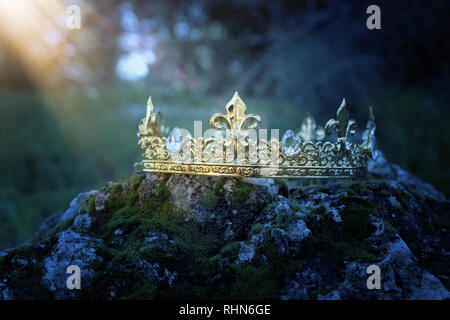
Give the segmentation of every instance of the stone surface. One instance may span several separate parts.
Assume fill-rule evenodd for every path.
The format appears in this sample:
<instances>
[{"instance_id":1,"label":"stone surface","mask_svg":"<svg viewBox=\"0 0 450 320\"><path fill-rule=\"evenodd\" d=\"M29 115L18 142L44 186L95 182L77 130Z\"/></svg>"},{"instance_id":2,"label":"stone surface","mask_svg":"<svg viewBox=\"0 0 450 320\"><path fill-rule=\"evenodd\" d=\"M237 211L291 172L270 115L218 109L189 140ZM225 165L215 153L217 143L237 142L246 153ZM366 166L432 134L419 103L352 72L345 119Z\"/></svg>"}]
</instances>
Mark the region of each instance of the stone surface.
<instances>
[{"instance_id":1,"label":"stone surface","mask_svg":"<svg viewBox=\"0 0 450 320\"><path fill-rule=\"evenodd\" d=\"M147 244L155 246L160 248L164 248L171 243L173 243L173 239L171 241L167 235L163 233L153 232L149 232L144 239L144 243Z\"/></svg>"},{"instance_id":2,"label":"stone surface","mask_svg":"<svg viewBox=\"0 0 450 320\"><path fill-rule=\"evenodd\" d=\"M247 262L251 262L254 256L254 246L251 244L246 244L243 242L241 242L239 251L238 256L238 258L235 263L238 264L244 263Z\"/></svg>"},{"instance_id":3,"label":"stone surface","mask_svg":"<svg viewBox=\"0 0 450 320\"><path fill-rule=\"evenodd\" d=\"M86 200L89 196L94 195L98 192L96 191L91 191L89 192L81 193L71 201L69 208L63 213L59 220L59 222L74 218L75 218L76 215L80 214L80 212L84 211L86 207Z\"/></svg>"},{"instance_id":4,"label":"stone surface","mask_svg":"<svg viewBox=\"0 0 450 320\"><path fill-rule=\"evenodd\" d=\"M287 295L281 296L281 299L312 299L321 291L327 291L332 289L339 284L340 277L338 272L339 270L333 259L329 255L323 254L318 254L317 256L305 259L304 263L305 265L305 269L298 272L293 279L288 279L286 282ZM330 292L327 297L331 300L333 294Z\"/></svg>"},{"instance_id":5,"label":"stone surface","mask_svg":"<svg viewBox=\"0 0 450 320\"><path fill-rule=\"evenodd\" d=\"M159 185L159 177L156 175L146 175L144 179L138 188L139 200L141 203L145 203L155 196L156 193Z\"/></svg>"},{"instance_id":6,"label":"stone surface","mask_svg":"<svg viewBox=\"0 0 450 320\"><path fill-rule=\"evenodd\" d=\"M43 262L44 275L42 280L43 286L54 292L56 299L66 299L76 297L76 291L68 290L66 285L67 277L66 269L71 265L75 265L80 267L82 276L82 286L89 286L91 280L96 273L92 264L102 262L102 258L96 254L96 248L102 241L102 240L83 235L70 230L59 233L58 242L48 257L45 258Z\"/></svg>"}]
</instances>

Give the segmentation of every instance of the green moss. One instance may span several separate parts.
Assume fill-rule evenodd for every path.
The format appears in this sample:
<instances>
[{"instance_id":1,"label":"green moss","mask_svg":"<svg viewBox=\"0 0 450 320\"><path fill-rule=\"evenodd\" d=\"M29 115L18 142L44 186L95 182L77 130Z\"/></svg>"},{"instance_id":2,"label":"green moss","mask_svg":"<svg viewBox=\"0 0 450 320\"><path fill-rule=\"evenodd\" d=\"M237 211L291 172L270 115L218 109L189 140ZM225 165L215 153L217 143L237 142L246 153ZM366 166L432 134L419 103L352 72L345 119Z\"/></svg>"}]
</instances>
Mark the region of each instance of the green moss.
<instances>
[{"instance_id":1,"label":"green moss","mask_svg":"<svg viewBox=\"0 0 450 320\"><path fill-rule=\"evenodd\" d=\"M402 190L400 191L391 192L383 189L379 191L379 195L385 198L390 204L393 211L398 213L401 215L405 215L407 211L409 208L409 201L411 197L411 195L407 192ZM389 198L391 197L395 197L399 205L394 205L390 202Z\"/></svg>"},{"instance_id":2,"label":"green moss","mask_svg":"<svg viewBox=\"0 0 450 320\"><path fill-rule=\"evenodd\" d=\"M90 287L80 293L80 298L89 298L108 299L110 292L115 292L109 279L116 279L121 285L116 294L116 298L139 299L174 299L178 298L191 299L276 299L285 291L285 277L292 277L303 268L302 258L310 253L326 251L340 263L347 260L360 259L373 262L376 258L364 242L372 230L368 219L369 213L377 208L370 200L356 197L356 192L350 191L348 196L341 199L347 208L342 213L342 223L338 224L332 221L324 206L312 210L312 214L319 217L319 225L305 241L304 247L293 256L280 256L271 234L272 228L285 228L293 218L285 214L279 214L275 219L275 224L265 230L263 243L255 247L255 255L251 262L240 265L234 264L240 250L240 241L236 241L221 247L223 239L218 235L205 232L200 225L186 220L180 211L171 203L169 191L163 181L159 185L154 196L142 203L139 200L138 189L143 177L138 175L132 179L129 189L118 185L111 187L109 199L105 203L106 208L103 212L89 211L94 217L93 231L105 241L95 249L105 262L96 269L101 270L94 279ZM177 272L175 284L170 286L166 282L150 283L143 273L141 264L145 261L152 264L157 263L168 270ZM246 203L253 189L251 185L238 181L233 189L234 200ZM204 199L205 207L217 207L223 194L224 180L217 181L213 194ZM163 247L144 241L149 232L162 232L172 240ZM263 223L254 223L251 233L257 233L264 229ZM122 239L114 234L117 229L121 229L127 237ZM88 207L95 201L93 197L88 200ZM119 247L117 240L123 240Z\"/></svg>"},{"instance_id":3,"label":"green moss","mask_svg":"<svg viewBox=\"0 0 450 320\"><path fill-rule=\"evenodd\" d=\"M409 206L409 203L406 201L400 196L396 196L395 198L398 202L398 204L396 205L392 205L391 203L391 207L393 211L398 213L401 215L405 215L407 210Z\"/></svg>"},{"instance_id":4,"label":"green moss","mask_svg":"<svg viewBox=\"0 0 450 320\"><path fill-rule=\"evenodd\" d=\"M219 204L220 200L220 199L217 195L213 194L206 196L202 203L204 207L211 210L215 208Z\"/></svg>"},{"instance_id":5,"label":"green moss","mask_svg":"<svg viewBox=\"0 0 450 320\"><path fill-rule=\"evenodd\" d=\"M291 189L290 194L290 199L301 199L306 196L306 195L303 190L304 189L298 188L293 188L295 189Z\"/></svg>"},{"instance_id":6,"label":"green moss","mask_svg":"<svg viewBox=\"0 0 450 320\"><path fill-rule=\"evenodd\" d=\"M128 204L132 205L136 203L137 202L139 198L139 194L138 194L137 190L131 190L128 196Z\"/></svg>"},{"instance_id":7,"label":"green moss","mask_svg":"<svg viewBox=\"0 0 450 320\"><path fill-rule=\"evenodd\" d=\"M252 226L251 233L255 234L260 232L264 227L264 225L260 223L257 223Z\"/></svg>"},{"instance_id":8,"label":"green moss","mask_svg":"<svg viewBox=\"0 0 450 320\"><path fill-rule=\"evenodd\" d=\"M221 266L220 265L223 258L222 255L218 254L213 256L208 259L208 266L205 270L206 272L207 273L203 275L207 278L209 278L215 274L219 273L221 268Z\"/></svg>"},{"instance_id":9,"label":"green moss","mask_svg":"<svg viewBox=\"0 0 450 320\"><path fill-rule=\"evenodd\" d=\"M279 295L285 293L285 281L286 277L292 277L295 273L300 271L303 266L301 260L291 257L279 256L277 247L270 235L270 230L268 230L265 237L265 241L260 245L255 248L255 255L251 264L237 265L233 264L230 267L232 271L232 285L226 297L232 299L277 299Z\"/></svg>"},{"instance_id":10,"label":"green moss","mask_svg":"<svg viewBox=\"0 0 450 320\"><path fill-rule=\"evenodd\" d=\"M145 179L145 175L143 174L137 174L139 175L134 175L131 179L131 189L133 190L137 190L141 184L144 179Z\"/></svg>"},{"instance_id":11,"label":"green moss","mask_svg":"<svg viewBox=\"0 0 450 320\"><path fill-rule=\"evenodd\" d=\"M331 255L335 257L339 262L357 260L355 259L360 259L371 262L376 262L377 260L376 256L370 252L370 248L363 242L359 241L351 241L347 242L339 242L335 244L332 248Z\"/></svg>"},{"instance_id":12,"label":"green moss","mask_svg":"<svg viewBox=\"0 0 450 320\"><path fill-rule=\"evenodd\" d=\"M203 233L194 225L186 225L186 228L180 228L177 232L173 245L179 249L183 251L193 253L195 257L207 257L212 250L212 240L210 236Z\"/></svg>"},{"instance_id":13,"label":"green moss","mask_svg":"<svg viewBox=\"0 0 450 320\"><path fill-rule=\"evenodd\" d=\"M94 214L96 212L96 208L95 203L96 196L90 196L87 202L88 214Z\"/></svg>"},{"instance_id":14,"label":"green moss","mask_svg":"<svg viewBox=\"0 0 450 320\"><path fill-rule=\"evenodd\" d=\"M222 195L224 192L225 179L220 179L216 184L214 188L214 194L216 194L218 196Z\"/></svg>"},{"instance_id":15,"label":"green moss","mask_svg":"<svg viewBox=\"0 0 450 320\"><path fill-rule=\"evenodd\" d=\"M291 198L289 198L288 201L289 204L292 209L297 212L301 210L301 206L300 208L298 201L295 200Z\"/></svg>"},{"instance_id":16,"label":"green moss","mask_svg":"<svg viewBox=\"0 0 450 320\"><path fill-rule=\"evenodd\" d=\"M312 231L312 235L305 240L301 253L302 255L307 256L315 255L318 252L326 252L332 256L337 263L341 264L345 261L349 261L357 259L363 259L369 261L376 261L376 257L369 247L363 241L375 231L375 227L369 222L369 215L377 210L377 206L370 200L357 197L352 193L348 193L351 195L340 198L345 205L345 209L341 213L342 223L338 224L333 221L331 217L322 207L312 211L314 214L320 217L320 225Z\"/></svg>"},{"instance_id":17,"label":"green moss","mask_svg":"<svg viewBox=\"0 0 450 320\"><path fill-rule=\"evenodd\" d=\"M0 258L0 279L8 279L7 285L14 288L14 298L18 300L24 299L39 300L52 299L52 293L43 287L42 284L43 271L44 269L40 258L48 254L47 244L53 240L50 236L40 241L44 248L40 247L34 247L31 245L23 245L10 251L4 256ZM18 263L19 258L27 262L25 263Z\"/></svg>"},{"instance_id":18,"label":"green moss","mask_svg":"<svg viewBox=\"0 0 450 320\"><path fill-rule=\"evenodd\" d=\"M328 194L330 193L330 191L328 187L319 185L313 185L311 186L312 185L305 187L306 189L311 188L313 188L316 192Z\"/></svg>"},{"instance_id":19,"label":"green moss","mask_svg":"<svg viewBox=\"0 0 450 320\"><path fill-rule=\"evenodd\" d=\"M286 181L286 179L278 179L280 178L276 179L275 180L278 185L278 193L283 196L288 198L289 196L289 189L288 185Z\"/></svg>"},{"instance_id":20,"label":"green moss","mask_svg":"<svg viewBox=\"0 0 450 320\"><path fill-rule=\"evenodd\" d=\"M157 286L148 281L144 280L144 282L135 284L131 291L131 294L121 297L122 300L151 300L155 298L157 294Z\"/></svg>"},{"instance_id":21,"label":"green moss","mask_svg":"<svg viewBox=\"0 0 450 320\"><path fill-rule=\"evenodd\" d=\"M273 272L272 265L268 263L258 267L250 265L233 265L232 267L236 274L236 279L234 284L228 295L234 299L275 299L279 294L279 286L278 279L273 276Z\"/></svg>"},{"instance_id":22,"label":"green moss","mask_svg":"<svg viewBox=\"0 0 450 320\"><path fill-rule=\"evenodd\" d=\"M137 199L131 200L130 194L137 190L138 183L131 187L127 195L119 188L112 189L113 194L108 201L108 207L113 209L108 213L97 215L96 224L97 231L105 241L106 245L100 249L102 254L109 258L104 260L110 261L104 268L105 272L98 276L95 281L95 286L108 293L108 279L114 278L119 279L127 289L117 294L121 297L127 297L135 299L150 297L163 298L180 296L193 298L202 292L204 298L209 296L210 292L206 293L205 287L217 266L217 260L209 258L214 256L215 251L212 236L204 233L198 224L185 221L184 217L170 201L170 194L164 183L161 182L154 196L141 205ZM179 283L190 282L190 291L183 293L175 288L167 289L162 282L155 287L147 284L145 280L141 279L139 262L144 259L152 264L156 262L169 270L177 270ZM167 247L163 248L145 244L145 238L148 232L162 232L174 240ZM128 235L121 247L115 247L114 242L117 238L115 232L118 228ZM106 298L105 293L93 289L86 297Z\"/></svg>"},{"instance_id":23,"label":"green moss","mask_svg":"<svg viewBox=\"0 0 450 320\"><path fill-rule=\"evenodd\" d=\"M221 249L220 253L222 256L232 258L234 261L237 257L240 246L240 242L238 241L237 241L228 244Z\"/></svg>"},{"instance_id":24,"label":"green moss","mask_svg":"<svg viewBox=\"0 0 450 320\"><path fill-rule=\"evenodd\" d=\"M325 252L331 255L337 263L342 264L346 261L350 261L358 259L362 259L371 262L377 261L376 256L372 253L370 248L362 241L337 241L333 235L327 232L323 232L306 239L302 252L307 255L313 255L319 252Z\"/></svg>"},{"instance_id":25,"label":"green moss","mask_svg":"<svg viewBox=\"0 0 450 320\"><path fill-rule=\"evenodd\" d=\"M341 214L343 222L342 224L345 238L349 240L363 240L369 236L375 231L375 227L369 220L369 215L379 210L377 205L372 201L368 199L354 196L342 198L343 202L346 206L345 210Z\"/></svg>"},{"instance_id":26,"label":"green moss","mask_svg":"<svg viewBox=\"0 0 450 320\"><path fill-rule=\"evenodd\" d=\"M105 211L110 212L123 207L126 205L126 200L122 195L123 189L121 185L122 184L117 184L113 186L111 186L109 191L110 195L108 201L106 201L105 206Z\"/></svg>"},{"instance_id":27,"label":"green moss","mask_svg":"<svg viewBox=\"0 0 450 320\"><path fill-rule=\"evenodd\" d=\"M249 202L249 199L251 194L253 190L253 186L240 180L237 180L235 184L233 185L232 190L233 191L232 195L232 199L233 201L242 202Z\"/></svg>"},{"instance_id":28,"label":"green moss","mask_svg":"<svg viewBox=\"0 0 450 320\"><path fill-rule=\"evenodd\" d=\"M111 264L124 265L126 265L134 263L139 260L139 255L131 248L130 248L120 251L115 251L117 252L113 257L111 261Z\"/></svg>"},{"instance_id":29,"label":"green moss","mask_svg":"<svg viewBox=\"0 0 450 320\"><path fill-rule=\"evenodd\" d=\"M411 196L404 192L402 192L398 198L397 196L397 199L403 208L403 209L408 210L409 208L409 200Z\"/></svg>"},{"instance_id":30,"label":"green moss","mask_svg":"<svg viewBox=\"0 0 450 320\"><path fill-rule=\"evenodd\" d=\"M397 234L399 233L397 229L389 223L387 222L385 222L385 227L387 232L389 232L393 234Z\"/></svg>"},{"instance_id":31,"label":"green moss","mask_svg":"<svg viewBox=\"0 0 450 320\"><path fill-rule=\"evenodd\" d=\"M214 187L213 193L207 196L203 199L202 203L204 207L211 210L216 208L219 204L222 198L225 191L224 188L225 183L225 179L221 179L216 182L216 183Z\"/></svg>"},{"instance_id":32,"label":"green moss","mask_svg":"<svg viewBox=\"0 0 450 320\"><path fill-rule=\"evenodd\" d=\"M310 214L313 215L317 216L321 216L321 217L326 215L326 209L324 205L321 205L317 208L312 208Z\"/></svg>"},{"instance_id":33,"label":"green moss","mask_svg":"<svg viewBox=\"0 0 450 320\"><path fill-rule=\"evenodd\" d=\"M57 225L54 228L50 233L53 234L66 230L73 224L74 218L69 218L71 219L67 219L61 222Z\"/></svg>"},{"instance_id":34,"label":"green moss","mask_svg":"<svg viewBox=\"0 0 450 320\"><path fill-rule=\"evenodd\" d=\"M161 183L158 188L157 191L156 196L156 200L169 200L170 196L170 192L167 188L164 183Z\"/></svg>"},{"instance_id":35,"label":"green moss","mask_svg":"<svg viewBox=\"0 0 450 320\"><path fill-rule=\"evenodd\" d=\"M422 224L427 228L429 232L433 233L443 229L450 230L450 225L449 208L448 204L443 204L429 197L426 197L425 202L425 208L422 213Z\"/></svg>"},{"instance_id":36,"label":"green moss","mask_svg":"<svg viewBox=\"0 0 450 320\"><path fill-rule=\"evenodd\" d=\"M292 222L294 218L290 215L286 214L282 212L282 213L277 214L277 215L275 218L275 222L276 224L272 227L277 227L279 228L286 229L288 225Z\"/></svg>"},{"instance_id":37,"label":"green moss","mask_svg":"<svg viewBox=\"0 0 450 320\"><path fill-rule=\"evenodd\" d=\"M383 189L384 190L380 190L379 194L381 194L379 195L386 198L390 198L388 197L392 196L391 192L388 191Z\"/></svg>"},{"instance_id":38,"label":"green moss","mask_svg":"<svg viewBox=\"0 0 450 320\"><path fill-rule=\"evenodd\" d=\"M20 297L14 297L17 299L36 299L40 300L51 299L52 295L50 291L44 288L41 283L43 274L43 267L41 263L33 263L29 262L28 266L22 266L16 267L10 278L10 284L15 287L23 288L24 296Z\"/></svg>"}]
</instances>

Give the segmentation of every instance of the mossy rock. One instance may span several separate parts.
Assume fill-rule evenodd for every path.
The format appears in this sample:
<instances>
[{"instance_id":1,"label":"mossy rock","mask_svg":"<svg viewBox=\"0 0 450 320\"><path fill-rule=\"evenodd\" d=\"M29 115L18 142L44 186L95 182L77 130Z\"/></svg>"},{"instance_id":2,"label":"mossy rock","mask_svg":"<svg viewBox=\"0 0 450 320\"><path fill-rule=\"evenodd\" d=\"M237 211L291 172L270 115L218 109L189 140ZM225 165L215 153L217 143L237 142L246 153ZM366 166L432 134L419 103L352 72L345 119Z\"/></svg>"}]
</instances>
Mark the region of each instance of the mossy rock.
<instances>
[{"instance_id":1,"label":"mossy rock","mask_svg":"<svg viewBox=\"0 0 450 320\"><path fill-rule=\"evenodd\" d=\"M82 205L70 219L61 220L62 215L56 217L53 225L27 245L15 248L0 255L0 296L31 299L57 299L62 297L42 282L45 258L53 256L56 245L64 233L69 231L81 236L98 240L92 249L99 258L88 265L94 272L89 286L73 296L78 299L272 299L294 297L286 284L300 281L299 273L313 273L305 276L317 282L305 291L308 298L326 297L337 294L368 298L400 298L391 292L365 293L356 287L344 287L350 282L343 282L352 265L364 271L363 266L380 263L395 268L400 267L390 255L399 249L412 265L406 270L417 270L409 275L397 275L405 288L398 289L406 296L421 286L422 298L430 296L422 288L428 286L418 280L432 273L437 280L431 281L439 297L444 297L448 278L448 258L442 255L442 248L448 248L449 208L448 201L432 196L419 196L417 190L406 183L377 177L356 181L331 181L311 184L280 181L279 194L273 196L263 186L232 178L217 178L196 176L139 174L119 183L108 185L96 193L86 194ZM326 257L335 268L310 268L309 263L319 257ZM309 229L304 239L291 236L295 224ZM251 254L249 259L239 259L243 245ZM320 279L334 278L333 290ZM277 241L284 241L289 250L281 252ZM82 225L78 223L81 216L90 218L89 223ZM399 205L392 206L389 197L395 197ZM184 196L189 206L179 205ZM224 235L227 231L233 235L227 239ZM275 240L273 230L277 231L279 238Z\"/></svg>"}]
</instances>

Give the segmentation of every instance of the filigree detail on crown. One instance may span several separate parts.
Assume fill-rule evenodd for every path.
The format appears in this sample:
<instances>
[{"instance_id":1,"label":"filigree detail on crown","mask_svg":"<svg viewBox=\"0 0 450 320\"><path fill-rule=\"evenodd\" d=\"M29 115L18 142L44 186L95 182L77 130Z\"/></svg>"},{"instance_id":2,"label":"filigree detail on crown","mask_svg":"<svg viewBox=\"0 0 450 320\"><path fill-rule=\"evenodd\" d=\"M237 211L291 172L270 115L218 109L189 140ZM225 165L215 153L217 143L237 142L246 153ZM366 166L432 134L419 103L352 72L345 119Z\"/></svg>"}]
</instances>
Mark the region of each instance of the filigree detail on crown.
<instances>
[{"instance_id":1,"label":"filigree detail on crown","mask_svg":"<svg viewBox=\"0 0 450 320\"><path fill-rule=\"evenodd\" d=\"M350 120L345 98L341 104L334 119L329 120L324 128L317 126L315 120L308 114L297 133L291 130L286 131L281 140L272 135L269 140L258 131L261 125L261 119L258 115L246 113L246 105L236 92L233 97L226 105L226 113L216 113L210 119L211 128L216 129L215 135L207 137L195 137L175 127L166 138L167 127L163 122L159 113L155 112L150 98L147 104L147 113L139 125L139 144L143 151L143 161L136 165L137 170L157 172L252 177L321 178L349 178L365 176L368 159L375 155L375 120L372 108L369 106L369 120L362 136L364 141L360 144L349 142L348 137L355 135L357 128L356 120ZM335 131L337 135L336 141L323 141L326 135L331 135Z\"/></svg>"},{"instance_id":2,"label":"filigree detail on crown","mask_svg":"<svg viewBox=\"0 0 450 320\"><path fill-rule=\"evenodd\" d=\"M237 91L235 92L233 97L226 105L226 109L227 113L217 113L213 115L210 119L210 124L212 128L218 129L222 129L226 128L233 131L237 131L242 130L259 128L261 124L261 118L257 115L252 114L246 115L246 105L239 96Z\"/></svg>"}]
</instances>

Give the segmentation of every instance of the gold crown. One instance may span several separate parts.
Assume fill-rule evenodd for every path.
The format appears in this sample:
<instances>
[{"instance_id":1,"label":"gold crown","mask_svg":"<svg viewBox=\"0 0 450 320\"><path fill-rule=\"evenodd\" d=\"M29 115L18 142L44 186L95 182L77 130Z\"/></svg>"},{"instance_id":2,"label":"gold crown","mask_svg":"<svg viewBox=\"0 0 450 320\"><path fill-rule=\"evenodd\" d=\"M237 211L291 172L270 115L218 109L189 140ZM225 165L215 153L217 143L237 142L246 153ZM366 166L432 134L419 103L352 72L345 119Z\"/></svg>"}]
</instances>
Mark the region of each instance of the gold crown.
<instances>
[{"instance_id":1,"label":"gold crown","mask_svg":"<svg viewBox=\"0 0 450 320\"><path fill-rule=\"evenodd\" d=\"M267 130L260 129L261 119L258 115L246 113L246 105L236 92L232 98L226 105L226 113L216 113L210 119L211 128L208 134L194 137L186 130L174 127L166 138L168 130L159 112L155 114L151 96L148 101L146 117L140 121L138 135L140 145L143 151L143 161L135 165L136 170L151 172L193 174L220 176L255 177L314 178L347 178L360 177L366 175L368 159L375 156L375 121L373 111L369 106L369 118L366 129L363 133L361 145L348 141L348 135L355 135L357 128L355 120L350 119L345 99L337 110L336 119L329 120L324 128L317 126L315 120L308 114L296 134L292 129L285 132L280 142L277 129L271 129L271 138L267 139ZM332 135L334 130L337 135L336 141L322 141L327 136Z\"/></svg>"}]
</instances>

